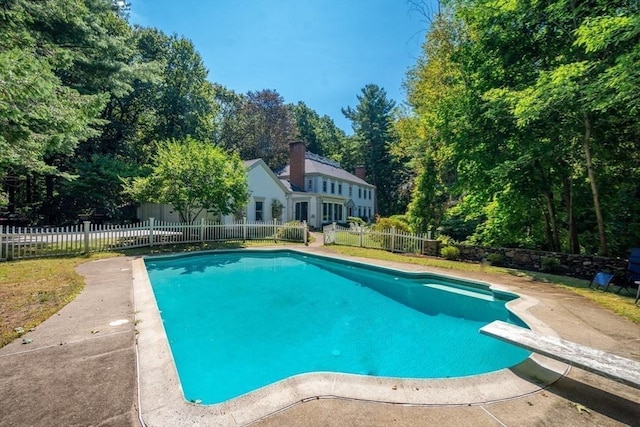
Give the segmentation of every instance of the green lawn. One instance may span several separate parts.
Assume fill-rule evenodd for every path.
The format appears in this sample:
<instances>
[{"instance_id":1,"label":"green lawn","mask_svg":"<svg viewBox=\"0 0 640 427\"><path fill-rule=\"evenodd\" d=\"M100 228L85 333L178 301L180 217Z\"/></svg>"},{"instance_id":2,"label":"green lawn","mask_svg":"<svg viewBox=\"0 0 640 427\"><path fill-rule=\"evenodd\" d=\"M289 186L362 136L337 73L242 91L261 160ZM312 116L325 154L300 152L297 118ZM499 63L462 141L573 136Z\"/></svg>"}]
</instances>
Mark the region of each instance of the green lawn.
<instances>
[{"instance_id":1,"label":"green lawn","mask_svg":"<svg viewBox=\"0 0 640 427\"><path fill-rule=\"evenodd\" d=\"M207 249L236 248L253 246L274 245L271 241L259 242L195 245L170 245L153 248L139 248L113 253L103 253L84 256L37 259L0 263L0 348L22 334L14 330L19 327L26 331L36 326L58 311L69 302L84 288L83 278L74 271L79 264L92 260L121 255L142 255L164 252L186 252ZM408 263L464 271L482 271L493 274L508 274L529 277L533 280L544 282L571 290L636 323L640 323L640 308L633 304L634 297L589 289L587 281L542 273L536 273L477 264L452 261L437 258L395 254L380 250L333 245L328 247L337 253L354 256Z\"/></svg>"},{"instance_id":2,"label":"green lawn","mask_svg":"<svg viewBox=\"0 0 640 427\"><path fill-rule=\"evenodd\" d=\"M396 254L381 250L332 245L327 247L340 254L376 259L417 264L429 267L434 267L464 271L482 271L493 274L506 274L529 278L535 281L548 283L552 286L558 286L572 291L622 316L635 323L640 323L640 307L634 305L635 296L623 293L617 294L613 292L606 292L588 288L588 281L565 276L561 276L540 272L535 272L483 265L475 263L452 261L439 258L400 254Z\"/></svg>"}]
</instances>

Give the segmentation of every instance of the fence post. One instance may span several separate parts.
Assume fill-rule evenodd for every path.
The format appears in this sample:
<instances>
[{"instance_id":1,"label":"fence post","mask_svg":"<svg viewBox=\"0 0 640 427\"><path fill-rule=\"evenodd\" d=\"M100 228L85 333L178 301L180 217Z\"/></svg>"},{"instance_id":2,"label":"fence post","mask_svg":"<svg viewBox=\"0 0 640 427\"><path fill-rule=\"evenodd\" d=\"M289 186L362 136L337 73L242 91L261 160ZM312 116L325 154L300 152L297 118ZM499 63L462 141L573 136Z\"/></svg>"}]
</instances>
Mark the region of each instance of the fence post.
<instances>
[{"instance_id":1,"label":"fence post","mask_svg":"<svg viewBox=\"0 0 640 427\"><path fill-rule=\"evenodd\" d=\"M363 227L362 225L358 225L359 229L359 247L363 247Z\"/></svg>"},{"instance_id":2,"label":"fence post","mask_svg":"<svg viewBox=\"0 0 640 427\"><path fill-rule=\"evenodd\" d=\"M200 229L201 237L201 243L204 244L205 242L205 217L201 218L201 231Z\"/></svg>"},{"instance_id":3,"label":"fence post","mask_svg":"<svg viewBox=\"0 0 640 427\"><path fill-rule=\"evenodd\" d=\"M336 222L332 222L332 227L331 225L332 233L331 231L332 238L332 242L333 244L337 244L336 226Z\"/></svg>"},{"instance_id":4,"label":"fence post","mask_svg":"<svg viewBox=\"0 0 640 427\"><path fill-rule=\"evenodd\" d=\"M274 243L277 243L277 219L274 218L273 221L273 233Z\"/></svg>"},{"instance_id":5,"label":"fence post","mask_svg":"<svg viewBox=\"0 0 640 427\"><path fill-rule=\"evenodd\" d=\"M245 217L243 217L243 242L246 242L247 236L247 218Z\"/></svg>"},{"instance_id":6,"label":"fence post","mask_svg":"<svg viewBox=\"0 0 640 427\"><path fill-rule=\"evenodd\" d=\"M390 240L390 250L392 253L395 252L395 232L396 230L395 226L392 226L390 230L391 239Z\"/></svg>"},{"instance_id":7,"label":"fence post","mask_svg":"<svg viewBox=\"0 0 640 427\"><path fill-rule=\"evenodd\" d=\"M154 243L154 237L153 233L154 223L154 219L155 218L151 217L149 219L149 246L152 247L153 247Z\"/></svg>"},{"instance_id":8,"label":"fence post","mask_svg":"<svg viewBox=\"0 0 640 427\"><path fill-rule=\"evenodd\" d=\"M89 254L90 250L90 221L83 221L84 229L84 252L85 254Z\"/></svg>"},{"instance_id":9,"label":"fence post","mask_svg":"<svg viewBox=\"0 0 640 427\"><path fill-rule=\"evenodd\" d=\"M308 232L308 227L307 222L305 219L303 222L303 244L304 242L305 246L308 246L308 242L307 238Z\"/></svg>"}]
</instances>

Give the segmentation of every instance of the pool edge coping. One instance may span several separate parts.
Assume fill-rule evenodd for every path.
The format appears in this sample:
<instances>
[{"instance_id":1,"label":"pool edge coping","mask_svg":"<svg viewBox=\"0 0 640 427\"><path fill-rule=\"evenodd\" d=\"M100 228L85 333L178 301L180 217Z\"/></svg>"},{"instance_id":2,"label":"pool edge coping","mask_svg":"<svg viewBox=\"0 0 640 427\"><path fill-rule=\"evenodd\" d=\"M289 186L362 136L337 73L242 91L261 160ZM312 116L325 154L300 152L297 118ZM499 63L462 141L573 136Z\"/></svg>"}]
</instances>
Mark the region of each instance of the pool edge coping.
<instances>
[{"instance_id":1,"label":"pool edge coping","mask_svg":"<svg viewBox=\"0 0 640 427\"><path fill-rule=\"evenodd\" d=\"M213 405L201 405L185 401L159 312L144 263L144 257L132 259L132 266L137 335L138 370L140 401L140 412L147 425L180 425L200 418L204 424L245 425L309 400L329 398L347 399L419 406L471 406L520 398L540 391L567 374L570 366L545 357L534 354L514 368L500 370L492 373L451 379L406 379L374 377L334 373L309 373L288 378L225 402ZM523 320L534 331L551 335L557 334L543 322L531 314L529 310L539 303L535 298L517 294L503 287L471 280L488 286L492 290L517 295L517 299L507 302L507 308ZM287 251L339 260L343 259L302 249L280 248L252 248L251 251ZM408 273L413 271L376 265L380 268ZM223 252L242 252L246 249L230 249ZM459 279L461 278L439 273L435 275ZM217 254L224 251L207 251ZM347 257L357 263L363 262Z\"/></svg>"}]
</instances>

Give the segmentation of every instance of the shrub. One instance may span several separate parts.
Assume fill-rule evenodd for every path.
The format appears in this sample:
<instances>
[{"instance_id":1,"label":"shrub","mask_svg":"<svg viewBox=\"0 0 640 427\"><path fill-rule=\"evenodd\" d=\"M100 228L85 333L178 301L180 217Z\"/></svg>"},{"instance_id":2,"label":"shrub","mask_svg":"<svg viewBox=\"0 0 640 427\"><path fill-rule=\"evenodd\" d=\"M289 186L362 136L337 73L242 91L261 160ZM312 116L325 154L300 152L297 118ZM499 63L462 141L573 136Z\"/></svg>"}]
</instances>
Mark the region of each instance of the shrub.
<instances>
[{"instance_id":1,"label":"shrub","mask_svg":"<svg viewBox=\"0 0 640 427\"><path fill-rule=\"evenodd\" d=\"M503 256L501 254L497 253L490 253L486 256L486 260L492 265L497 266L501 264L503 260Z\"/></svg>"},{"instance_id":2,"label":"shrub","mask_svg":"<svg viewBox=\"0 0 640 427\"><path fill-rule=\"evenodd\" d=\"M543 257L541 261L541 270L544 271L551 272L557 270L560 265L560 261L558 258L554 257Z\"/></svg>"},{"instance_id":3,"label":"shrub","mask_svg":"<svg viewBox=\"0 0 640 427\"><path fill-rule=\"evenodd\" d=\"M407 223L400 220L396 218L391 218L379 217L376 222L372 227L373 230L381 232L381 231L390 229L394 227L399 231L408 232L410 231Z\"/></svg>"},{"instance_id":4,"label":"shrub","mask_svg":"<svg viewBox=\"0 0 640 427\"><path fill-rule=\"evenodd\" d=\"M460 251L457 247L453 246L446 246L441 249L441 256L446 259L449 260L455 260L459 259L460 255Z\"/></svg>"},{"instance_id":5,"label":"shrub","mask_svg":"<svg viewBox=\"0 0 640 427\"><path fill-rule=\"evenodd\" d=\"M302 222L296 221L292 221L284 224L284 227L278 229L276 236L278 240L287 240L291 241L293 240L300 241L302 238L302 232L300 228ZM309 239L309 232L307 235L307 242Z\"/></svg>"},{"instance_id":6,"label":"shrub","mask_svg":"<svg viewBox=\"0 0 640 427\"><path fill-rule=\"evenodd\" d=\"M366 224L364 220L363 219L359 217L350 216L348 217L347 218L347 222L350 223L354 223L354 224L362 226Z\"/></svg>"}]
</instances>

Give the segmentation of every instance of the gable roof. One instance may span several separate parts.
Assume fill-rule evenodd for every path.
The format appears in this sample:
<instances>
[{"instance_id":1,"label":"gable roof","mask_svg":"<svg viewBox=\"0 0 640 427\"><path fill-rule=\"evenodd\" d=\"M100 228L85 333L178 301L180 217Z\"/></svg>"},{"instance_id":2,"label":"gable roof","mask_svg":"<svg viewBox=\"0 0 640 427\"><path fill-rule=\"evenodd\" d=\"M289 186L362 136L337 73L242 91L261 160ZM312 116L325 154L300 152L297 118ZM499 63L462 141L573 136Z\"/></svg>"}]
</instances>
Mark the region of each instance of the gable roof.
<instances>
[{"instance_id":1,"label":"gable roof","mask_svg":"<svg viewBox=\"0 0 640 427\"><path fill-rule=\"evenodd\" d=\"M267 173L276 183L279 186L283 189L286 194L291 192L290 186L285 185L282 180L277 177L261 158L256 159L246 160L243 162L247 170L248 171L254 168L259 166L263 168Z\"/></svg>"},{"instance_id":2,"label":"gable roof","mask_svg":"<svg viewBox=\"0 0 640 427\"><path fill-rule=\"evenodd\" d=\"M365 186L374 188L374 186L341 168L339 163L335 162L312 153L306 153L305 162L305 175L321 175L346 181ZM290 174L290 164L287 164L285 167L276 173L279 178L288 178Z\"/></svg>"}]
</instances>

